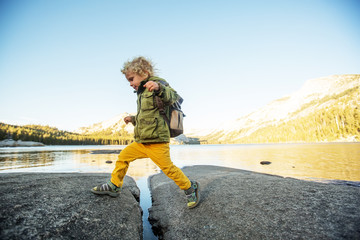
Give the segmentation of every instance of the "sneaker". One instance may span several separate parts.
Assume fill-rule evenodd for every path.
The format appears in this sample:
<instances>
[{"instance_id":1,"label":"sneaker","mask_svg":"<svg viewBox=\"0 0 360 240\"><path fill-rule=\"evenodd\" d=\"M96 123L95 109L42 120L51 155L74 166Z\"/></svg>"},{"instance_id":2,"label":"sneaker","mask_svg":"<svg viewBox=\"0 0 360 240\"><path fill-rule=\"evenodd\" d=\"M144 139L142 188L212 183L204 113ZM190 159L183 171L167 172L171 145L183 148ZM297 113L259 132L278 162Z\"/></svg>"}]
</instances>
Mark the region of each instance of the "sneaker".
<instances>
[{"instance_id":1,"label":"sneaker","mask_svg":"<svg viewBox=\"0 0 360 240\"><path fill-rule=\"evenodd\" d=\"M198 182L194 181L191 181L191 187L187 190L185 190L185 192L187 199L187 207L191 209L197 206L200 200L200 194L199 189L200 191L200 186Z\"/></svg>"},{"instance_id":2,"label":"sneaker","mask_svg":"<svg viewBox=\"0 0 360 240\"><path fill-rule=\"evenodd\" d=\"M112 197L116 197L119 196L120 192L120 188L116 186L112 183L109 180L109 182L95 187L91 189L91 192L95 193L93 194L104 195L106 194Z\"/></svg>"}]
</instances>

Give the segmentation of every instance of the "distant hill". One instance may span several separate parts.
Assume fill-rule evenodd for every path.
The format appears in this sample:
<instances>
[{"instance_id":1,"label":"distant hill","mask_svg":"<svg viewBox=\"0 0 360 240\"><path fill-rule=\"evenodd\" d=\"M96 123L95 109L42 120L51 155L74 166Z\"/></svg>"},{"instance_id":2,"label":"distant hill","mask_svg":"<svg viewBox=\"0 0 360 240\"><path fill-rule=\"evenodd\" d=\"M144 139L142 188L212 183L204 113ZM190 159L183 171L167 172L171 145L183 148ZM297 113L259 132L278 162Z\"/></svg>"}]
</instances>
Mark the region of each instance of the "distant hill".
<instances>
[{"instance_id":1,"label":"distant hill","mask_svg":"<svg viewBox=\"0 0 360 240\"><path fill-rule=\"evenodd\" d=\"M360 141L360 74L349 74L347 75L336 75L314 79L306 81L302 88L292 94L276 100L250 114L228 122L223 124L220 128L203 131L200 133L193 132L191 136L201 137L200 139L209 143L266 143L289 142L321 142L344 141Z\"/></svg>"},{"instance_id":2,"label":"distant hill","mask_svg":"<svg viewBox=\"0 0 360 240\"><path fill-rule=\"evenodd\" d=\"M360 141L360 74L348 74L346 75L336 75L314 79L306 81L302 88L295 92L289 95L273 101L261 108L247 115L234 120L230 120L217 128L188 133L172 140L172 143L198 143L199 141L203 143L269 143L292 142L309 142ZM124 113L107 120L89 126L80 128L76 133L87 135L95 134L108 136L118 134L131 139L133 135L133 124L126 124L123 120L129 113Z\"/></svg>"},{"instance_id":3,"label":"distant hill","mask_svg":"<svg viewBox=\"0 0 360 240\"><path fill-rule=\"evenodd\" d=\"M119 133L98 132L83 134L76 133L65 131L60 130L54 127L37 125L27 125L21 126L6 124L0 122L0 141L2 140L9 139L17 141L28 141L39 142L48 145L120 145L124 145L130 143L134 139L127 134L122 135ZM9 141L3 144L1 145L7 145ZM19 144L13 143L14 146Z\"/></svg>"},{"instance_id":4,"label":"distant hill","mask_svg":"<svg viewBox=\"0 0 360 240\"><path fill-rule=\"evenodd\" d=\"M58 128L48 126L32 125L28 125L20 126L0 123L0 140L9 139L17 141L30 141L39 142L48 145L81 145L85 144L87 145L102 144L106 144L99 138L91 137L57 129Z\"/></svg>"},{"instance_id":5,"label":"distant hill","mask_svg":"<svg viewBox=\"0 0 360 240\"><path fill-rule=\"evenodd\" d=\"M111 135L111 134L122 133L126 134L130 134L132 135L134 130L134 126L130 123L131 124L127 124L123 121L125 117L131 115L127 113L122 113L110 119L97 123L93 124L90 126L86 127L82 127L75 131L76 133L83 134L92 134L102 132L106 132ZM134 115L136 114L131 114Z\"/></svg>"},{"instance_id":6,"label":"distant hill","mask_svg":"<svg viewBox=\"0 0 360 240\"><path fill-rule=\"evenodd\" d=\"M92 125L87 127L81 127L75 132L82 135L102 135L104 134L109 136L119 134L122 136L126 137L131 140L133 140L134 127L131 123L127 124L124 122L124 118L129 115L136 115L134 114L123 113L116 116L112 118ZM171 139L171 144L198 144L200 143L198 138L190 138L183 135L178 136L178 137Z\"/></svg>"}]
</instances>

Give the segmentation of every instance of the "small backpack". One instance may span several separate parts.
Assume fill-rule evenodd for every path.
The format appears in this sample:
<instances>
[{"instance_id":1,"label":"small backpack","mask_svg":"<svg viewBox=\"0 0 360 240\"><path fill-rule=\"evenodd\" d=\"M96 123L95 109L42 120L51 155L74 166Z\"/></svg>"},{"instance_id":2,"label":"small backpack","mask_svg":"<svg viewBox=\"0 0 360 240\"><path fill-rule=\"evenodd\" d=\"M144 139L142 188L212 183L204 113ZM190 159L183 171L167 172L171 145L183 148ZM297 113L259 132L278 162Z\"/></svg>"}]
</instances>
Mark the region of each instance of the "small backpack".
<instances>
[{"instance_id":1,"label":"small backpack","mask_svg":"<svg viewBox=\"0 0 360 240\"><path fill-rule=\"evenodd\" d=\"M164 119L168 126L170 131L170 136L171 138L176 137L183 133L183 119L185 116L181 109L181 105L183 101L183 99L179 96L175 103L174 103L168 107L170 107L170 119L167 117L165 109L164 104L160 97L156 96L155 97L156 103L158 107L160 113Z\"/></svg>"}]
</instances>

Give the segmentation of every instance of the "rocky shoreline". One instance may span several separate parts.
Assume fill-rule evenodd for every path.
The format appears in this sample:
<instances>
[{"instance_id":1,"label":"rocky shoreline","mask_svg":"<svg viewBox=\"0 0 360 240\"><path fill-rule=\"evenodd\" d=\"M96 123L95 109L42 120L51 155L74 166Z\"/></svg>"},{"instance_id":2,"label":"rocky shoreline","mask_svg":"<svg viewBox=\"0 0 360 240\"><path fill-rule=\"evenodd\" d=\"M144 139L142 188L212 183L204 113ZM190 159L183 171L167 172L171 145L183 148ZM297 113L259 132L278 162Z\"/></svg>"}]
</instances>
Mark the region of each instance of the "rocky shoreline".
<instances>
[{"instance_id":1,"label":"rocky shoreline","mask_svg":"<svg viewBox=\"0 0 360 240\"><path fill-rule=\"evenodd\" d=\"M258 173L230 168L211 166L194 166L183 168L184 173L191 179L199 181L201 185L201 202L197 208L190 210L184 208L185 196L170 179L163 174L158 174L151 177L150 184L153 202L149 218L159 239L360 239L360 187L319 183Z\"/></svg>"},{"instance_id":2,"label":"rocky shoreline","mask_svg":"<svg viewBox=\"0 0 360 240\"><path fill-rule=\"evenodd\" d=\"M173 182L162 173L154 175L149 179L153 205L149 211L149 219L159 239L360 239L360 188L355 186L326 184L281 177L228 168L212 166L194 166L182 169L191 179L199 181L201 185L201 201L198 207L191 210L187 209L185 195ZM70 173L0 173L0 205L0 239L40 239L44 238L57 239L142 239L142 210L139 204L139 190L132 178L126 177L120 198L93 195L89 189L108 180L110 174Z\"/></svg>"},{"instance_id":3,"label":"rocky shoreline","mask_svg":"<svg viewBox=\"0 0 360 240\"><path fill-rule=\"evenodd\" d=\"M41 146L45 146L44 144L39 142L27 141L17 140L17 141L10 139L7 139L0 141L0 147L32 147Z\"/></svg>"}]
</instances>

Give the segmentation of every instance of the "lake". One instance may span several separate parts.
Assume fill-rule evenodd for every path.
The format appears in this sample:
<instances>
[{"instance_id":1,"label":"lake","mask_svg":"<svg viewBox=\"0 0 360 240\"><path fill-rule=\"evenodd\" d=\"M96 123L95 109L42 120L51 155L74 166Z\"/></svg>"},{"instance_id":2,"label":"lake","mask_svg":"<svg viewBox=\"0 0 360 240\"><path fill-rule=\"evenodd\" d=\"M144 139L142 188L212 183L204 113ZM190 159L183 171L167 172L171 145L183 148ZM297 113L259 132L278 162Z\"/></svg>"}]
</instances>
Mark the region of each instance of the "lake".
<instances>
[{"instance_id":1,"label":"lake","mask_svg":"<svg viewBox=\"0 0 360 240\"><path fill-rule=\"evenodd\" d=\"M195 165L214 165L234 168L307 180L333 180L360 181L360 143L323 143L319 144L250 144L228 145L171 145L171 156L174 163L179 167ZM127 146L47 146L43 147L0 148L0 172L106 172L111 173L115 165L117 154L91 154L92 150L103 150L122 149ZM137 180L159 172L159 168L148 159L139 159L131 164L127 174ZM259 164L263 161L268 161L272 163L268 165ZM109 165L106 161L113 161Z\"/></svg>"},{"instance_id":2,"label":"lake","mask_svg":"<svg viewBox=\"0 0 360 240\"><path fill-rule=\"evenodd\" d=\"M360 187L360 143L322 143L320 144L250 144L228 145L171 145L171 156L174 163L179 167L195 165L214 165L234 168L313 181L330 182L353 182ZM110 174L114 168L117 154L92 154L92 151L101 150L120 150L127 146L47 146L43 147L7 148L0 148L0 173L11 172L105 172ZM149 159L140 159L131 163L127 174L135 179L141 192L140 203L143 210L144 234L144 239L157 239L152 233L148 219L148 213L147 209L151 207L151 198L147 183L147 177L160 172L159 168ZM272 163L266 165L260 164L264 160ZM113 163L105 163L111 161Z\"/></svg>"}]
</instances>

